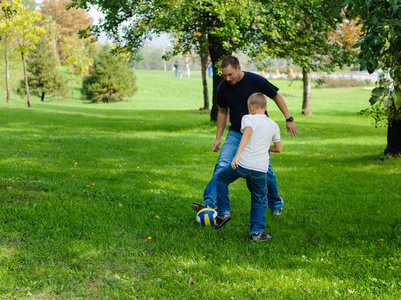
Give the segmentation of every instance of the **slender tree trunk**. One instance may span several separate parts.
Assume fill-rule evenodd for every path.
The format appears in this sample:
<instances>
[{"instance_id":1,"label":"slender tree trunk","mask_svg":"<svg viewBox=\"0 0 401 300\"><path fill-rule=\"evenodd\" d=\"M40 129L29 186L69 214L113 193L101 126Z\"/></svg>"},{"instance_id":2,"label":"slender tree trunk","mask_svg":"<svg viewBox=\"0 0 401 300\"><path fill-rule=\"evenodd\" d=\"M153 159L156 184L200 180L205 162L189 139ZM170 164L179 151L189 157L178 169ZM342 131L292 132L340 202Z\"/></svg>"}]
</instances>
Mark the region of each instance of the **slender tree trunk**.
<instances>
[{"instance_id":1,"label":"slender tree trunk","mask_svg":"<svg viewBox=\"0 0 401 300\"><path fill-rule=\"evenodd\" d=\"M8 50L7 39L6 37L5 50L5 64L6 82L6 89L7 97L6 102L9 103L10 101L10 93L9 76L9 67L8 54Z\"/></svg>"},{"instance_id":2,"label":"slender tree trunk","mask_svg":"<svg viewBox=\"0 0 401 300\"><path fill-rule=\"evenodd\" d=\"M45 96L45 92L42 92L41 96L41 100L43 103Z\"/></svg>"},{"instance_id":3,"label":"slender tree trunk","mask_svg":"<svg viewBox=\"0 0 401 300\"><path fill-rule=\"evenodd\" d=\"M74 76L73 69L73 65L70 65L71 69L71 99L73 99L73 89L74 83L73 74Z\"/></svg>"},{"instance_id":4,"label":"slender tree trunk","mask_svg":"<svg viewBox=\"0 0 401 300\"><path fill-rule=\"evenodd\" d=\"M387 143L387 147L384 152L385 155L393 156L397 155L401 155L401 119L388 119Z\"/></svg>"},{"instance_id":5,"label":"slender tree trunk","mask_svg":"<svg viewBox=\"0 0 401 300\"><path fill-rule=\"evenodd\" d=\"M186 58L186 66L187 78L190 78L190 74L189 59L189 55L187 55Z\"/></svg>"},{"instance_id":6,"label":"slender tree trunk","mask_svg":"<svg viewBox=\"0 0 401 300\"><path fill-rule=\"evenodd\" d=\"M26 89L27 99L28 107L30 107L32 106L30 96L28 81L26 66L26 63L25 56L22 52L22 57L24 73L24 77Z\"/></svg>"},{"instance_id":7,"label":"slender tree trunk","mask_svg":"<svg viewBox=\"0 0 401 300\"><path fill-rule=\"evenodd\" d=\"M218 73L216 66L223 57L227 55L227 51L224 48L222 42L220 38L209 35L209 51L211 59L213 66L213 92L211 116L211 121L217 121L218 110L217 97L217 88L224 78Z\"/></svg>"},{"instance_id":8,"label":"slender tree trunk","mask_svg":"<svg viewBox=\"0 0 401 300\"><path fill-rule=\"evenodd\" d=\"M207 62L208 53L204 53L200 54L201 63L202 79L203 87L204 103L203 110L209 110L209 98L207 82L207 66L208 60Z\"/></svg>"},{"instance_id":9,"label":"slender tree trunk","mask_svg":"<svg viewBox=\"0 0 401 300\"><path fill-rule=\"evenodd\" d=\"M308 115L312 115L311 106L311 74L305 69L307 68L302 68L303 78L303 99L302 114Z\"/></svg>"}]
</instances>

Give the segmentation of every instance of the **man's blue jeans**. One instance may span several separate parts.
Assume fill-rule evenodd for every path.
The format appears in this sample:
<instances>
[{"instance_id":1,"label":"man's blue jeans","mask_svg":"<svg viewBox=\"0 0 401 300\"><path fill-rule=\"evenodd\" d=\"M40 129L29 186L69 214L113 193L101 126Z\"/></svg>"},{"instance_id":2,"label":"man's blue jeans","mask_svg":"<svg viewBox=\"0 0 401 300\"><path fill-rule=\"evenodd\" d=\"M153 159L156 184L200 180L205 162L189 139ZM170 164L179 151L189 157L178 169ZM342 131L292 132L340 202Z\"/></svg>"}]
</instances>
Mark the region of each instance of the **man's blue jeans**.
<instances>
[{"instance_id":1,"label":"man's blue jeans","mask_svg":"<svg viewBox=\"0 0 401 300\"><path fill-rule=\"evenodd\" d=\"M245 178L249 190L251 194L250 232L250 234L263 232L266 225L265 214L267 207L267 186L266 173L251 170L238 166L235 170L229 165L218 173L216 182L217 192L217 207L218 215L221 215L230 213L230 201L228 197L229 192L228 185L239 178Z\"/></svg>"},{"instance_id":2,"label":"man's blue jeans","mask_svg":"<svg viewBox=\"0 0 401 300\"><path fill-rule=\"evenodd\" d=\"M217 205L217 197L216 182L217 174L226 167L231 164L232 160L236 153L239 146L242 135L241 133L236 131L230 130L221 149L217 164L216 164L213 175L206 188L203 195L204 203L210 207L216 209ZM269 168L267 174L268 206L272 211L275 211L281 209L283 205L283 199L279 196L277 186L276 180L276 176L271 168L271 164L269 162Z\"/></svg>"}]
</instances>

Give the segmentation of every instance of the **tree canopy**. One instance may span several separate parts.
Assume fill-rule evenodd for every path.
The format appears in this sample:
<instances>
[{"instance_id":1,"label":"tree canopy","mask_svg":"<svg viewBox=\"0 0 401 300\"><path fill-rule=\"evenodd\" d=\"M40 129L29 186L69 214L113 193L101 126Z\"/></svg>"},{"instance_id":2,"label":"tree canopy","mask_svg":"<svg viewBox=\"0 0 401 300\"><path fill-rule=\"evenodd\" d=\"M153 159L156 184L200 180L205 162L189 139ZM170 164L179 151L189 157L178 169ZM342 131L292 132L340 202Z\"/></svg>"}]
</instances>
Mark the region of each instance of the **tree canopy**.
<instances>
[{"instance_id":1,"label":"tree canopy","mask_svg":"<svg viewBox=\"0 0 401 300\"><path fill-rule=\"evenodd\" d=\"M93 23L93 20L85 10L77 8L72 9L68 10L66 8L70 1L71 0L43 0L41 6L41 11L43 15L50 16L54 22L55 21L57 25L57 29L59 33L59 37L57 41L57 48L61 56L63 46L66 44L66 38L72 39L76 37L78 32L81 30L87 29L91 27ZM81 39L80 43L81 45L84 43ZM60 57L64 58L63 56Z\"/></svg>"},{"instance_id":2,"label":"tree canopy","mask_svg":"<svg viewBox=\"0 0 401 300\"><path fill-rule=\"evenodd\" d=\"M377 122L384 120L388 122L388 143L385 154L401 154L401 62L401 11L400 2L396 0L383 1L377 0L350 0L338 2L336 1L321 2L322 11L338 11L345 8L346 15L352 18L359 18L358 24L362 25L361 35L359 40L355 47L360 48L359 57L358 61L362 70L367 69L370 74L379 69L383 69L383 75L388 74L389 78L382 76L377 87L372 92L372 96L370 100L371 107L366 112L374 117Z\"/></svg>"},{"instance_id":3,"label":"tree canopy","mask_svg":"<svg viewBox=\"0 0 401 300\"><path fill-rule=\"evenodd\" d=\"M228 0L188 1L176 0L166 1L133 0L121 2L104 0L73 0L70 7L79 7L89 10L89 6L93 5L103 13L104 17L99 24L93 27L94 35L98 35L102 30L106 32L107 36L113 40L121 51L129 51L134 53L139 50L146 40L153 35L166 32L176 34L177 38L174 47L178 49L189 49L193 46L198 47L198 51L208 50L214 67L218 66L218 61L226 55L243 48L253 41L254 23L260 18L265 17L258 13L262 10L260 1L242 0L233 2ZM218 110L216 96L217 86L223 80L218 72L213 72L213 104L211 116L212 121L216 119Z\"/></svg>"},{"instance_id":4,"label":"tree canopy","mask_svg":"<svg viewBox=\"0 0 401 300\"><path fill-rule=\"evenodd\" d=\"M27 57L27 77L32 94L40 96L43 102L46 94L58 94L61 92L65 92L66 88L66 83L59 71L58 67L59 63L59 60L54 50L53 40L48 35L42 35L41 40L36 44L35 48L30 51ZM20 85L18 90L20 94L25 94L24 87L25 89L25 82L21 80Z\"/></svg>"}]
</instances>

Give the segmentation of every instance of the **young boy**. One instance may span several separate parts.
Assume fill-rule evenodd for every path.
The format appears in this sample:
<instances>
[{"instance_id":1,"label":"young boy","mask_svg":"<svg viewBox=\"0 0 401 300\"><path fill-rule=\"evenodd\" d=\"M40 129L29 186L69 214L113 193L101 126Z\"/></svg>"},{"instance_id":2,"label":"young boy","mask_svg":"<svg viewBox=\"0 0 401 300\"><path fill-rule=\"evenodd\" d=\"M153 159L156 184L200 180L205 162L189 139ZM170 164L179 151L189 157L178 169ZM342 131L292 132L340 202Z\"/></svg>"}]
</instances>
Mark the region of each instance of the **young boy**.
<instances>
[{"instance_id":1,"label":"young boy","mask_svg":"<svg viewBox=\"0 0 401 300\"><path fill-rule=\"evenodd\" d=\"M265 241L273 238L264 232L266 222L264 217L267 207L267 188L266 182L270 156L268 151L281 153L282 149L280 138L280 131L278 125L265 115L266 107L266 98L264 94L260 93L253 93L248 100L248 110L250 114L244 115L241 122L241 131L243 134L237 151L232 163L220 172L217 177L217 215L215 229L219 229L223 226L231 219L230 214L230 201L228 197L228 185L239 178L245 178L251 195L250 230L250 239L256 241ZM270 145L273 140L274 145Z\"/></svg>"}]
</instances>

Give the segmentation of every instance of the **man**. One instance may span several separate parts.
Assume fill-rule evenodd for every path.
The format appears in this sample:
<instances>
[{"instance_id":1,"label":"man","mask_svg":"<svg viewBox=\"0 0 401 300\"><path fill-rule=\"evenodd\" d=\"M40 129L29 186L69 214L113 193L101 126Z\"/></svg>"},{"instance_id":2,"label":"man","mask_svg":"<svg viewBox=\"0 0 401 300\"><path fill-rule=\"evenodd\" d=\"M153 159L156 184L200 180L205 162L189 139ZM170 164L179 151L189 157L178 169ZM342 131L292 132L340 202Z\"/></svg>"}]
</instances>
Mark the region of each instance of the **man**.
<instances>
[{"instance_id":1,"label":"man","mask_svg":"<svg viewBox=\"0 0 401 300\"><path fill-rule=\"evenodd\" d=\"M294 119L290 114L283 98L277 92L279 89L269 82L263 77L253 73L242 71L238 59L233 56L226 56L221 63L221 68L222 74L225 80L219 85L217 92L217 103L219 107L217 122L216 138L212 146L212 150L217 153L220 149L221 139L227 124L229 115L231 125L225 141L220 153L212 178L206 188L203 197L203 203L195 202L190 206L196 211L208 207L216 209L217 197L216 182L217 174L228 165L230 165L237 151L242 135L240 131L242 117L248 113L247 100L254 92L261 92L274 101L286 119L286 126L287 130L294 138L297 134L297 129L294 123ZM268 206L274 214L278 215L282 214L283 199L279 196L277 188L276 177L269 162L269 168L267 174Z\"/></svg>"}]
</instances>

